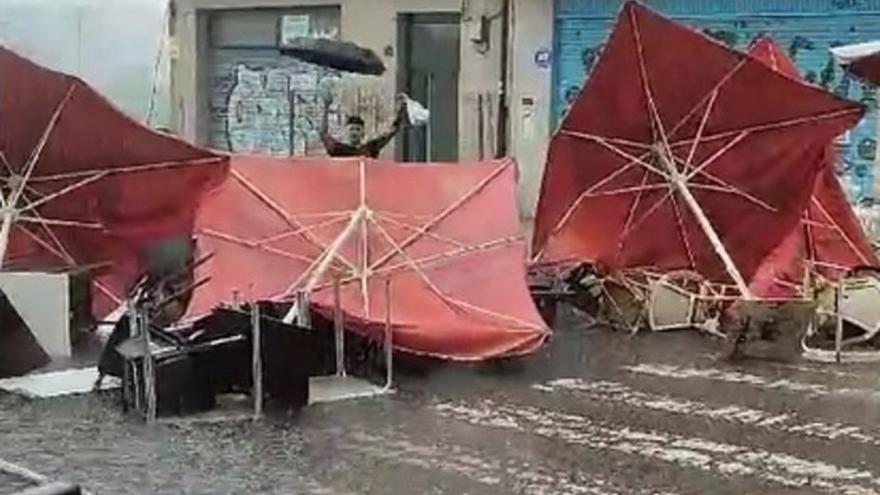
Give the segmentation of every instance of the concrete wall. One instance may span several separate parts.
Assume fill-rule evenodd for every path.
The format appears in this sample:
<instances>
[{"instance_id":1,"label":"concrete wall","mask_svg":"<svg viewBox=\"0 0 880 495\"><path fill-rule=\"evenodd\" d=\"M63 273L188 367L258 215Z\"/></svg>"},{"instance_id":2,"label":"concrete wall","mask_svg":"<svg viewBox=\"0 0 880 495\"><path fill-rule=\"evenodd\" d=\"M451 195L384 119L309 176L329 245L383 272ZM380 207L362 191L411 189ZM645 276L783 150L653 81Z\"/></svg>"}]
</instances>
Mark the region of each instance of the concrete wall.
<instances>
[{"instance_id":1,"label":"concrete wall","mask_svg":"<svg viewBox=\"0 0 880 495\"><path fill-rule=\"evenodd\" d=\"M499 99L501 75L502 32L501 11L504 0L252 0L177 0L173 25L172 50L175 56L172 62L172 90L173 126L184 136L202 143L207 143L208 102L205 93L205 57L200 55L207 47L206 11L222 9L297 7L328 5L341 5L341 37L372 49L385 58L388 71L381 78L346 76L346 86L377 93L390 104L397 87L397 13L454 12L461 14L461 67L459 85L459 157L463 161L493 156L497 146ZM538 67L533 60L537 49L552 47L552 0L513 0L513 14L509 55L509 97L508 152L521 161L521 207L525 216L531 216L539 186L550 121L551 69ZM470 36L482 15L492 17L488 49L470 41ZM394 146L388 146L386 156L393 155ZM482 145L479 129L482 115ZM368 122L368 128L377 124Z\"/></svg>"},{"instance_id":2,"label":"concrete wall","mask_svg":"<svg viewBox=\"0 0 880 495\"><path fill-rule=\"evenodd\" d=\"M553 82L552 65L542 66L535 60L539 52L550 54L553 48L553 0L515 0L514 5L512 38L510 119L511 133L510 153L517 158L520 164L520 210L525 217L533 216L540 188L547 146L551 134L552 80Z\"/></svg>"}]
</instances>

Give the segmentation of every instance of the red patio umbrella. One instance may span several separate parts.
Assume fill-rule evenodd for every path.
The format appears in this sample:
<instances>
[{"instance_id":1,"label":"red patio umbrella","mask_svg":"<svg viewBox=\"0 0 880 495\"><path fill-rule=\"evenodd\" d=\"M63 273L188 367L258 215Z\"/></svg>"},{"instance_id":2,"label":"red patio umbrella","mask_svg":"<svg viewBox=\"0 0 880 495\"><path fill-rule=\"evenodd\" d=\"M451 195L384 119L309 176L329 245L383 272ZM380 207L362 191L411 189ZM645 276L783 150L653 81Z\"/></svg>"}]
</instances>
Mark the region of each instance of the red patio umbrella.
<instances>
[{"instance_id":1,"label":"red patio umbrella","mask_svg":"<svg viewBox=\"0 0 880 495\"><path fill-rule=\"evenodd\" d=\"M190 235L201 192L220 183L227 170L227 158L153 131L125 116L84 82L72 76L48 70L0 47L0 268L7 270L94 270L94 314L101 318L115 306L144 268L144 251L167 239Z\"/></svg>"},{"instance_id":2,"label":"red patio umbrella","mask_svg":"<svg viewBox=\"0 0 880 495\"><path fill-rule=\"evenodd\" d=\"M310 292L314 307L328 315L334 306L333 279L341 283L341 300L348 328L377 338L382 335L386 314L386 281L391 280L391 310L395 347L407 352L457 360L473 360L530 353L538 348L549 333L531 299L525 280L526 246L522 239L515 199L515 164L511 161L448 165L404 164L366 160L287 160L233 156L231 176L222 188L207 201L197 220L199 256L212 256L197 270L196 279L206 283L196 288L188 313L191 319L207 313L220 304L245 299L286 301L299 290Z\"/></svg>"},{"instance_id":3,"label":"red patio umbrella","mask_svg":"<svg viewBox=\"0 0 880 495\"><path fill-rule=\"evenodd\" d=\"M840 183L834 173L835 154L832 145L828 144L828 151L817 165L823 167L817 178L810 198L799 223L761 265L752 282L752 288L756 294L765 297L793 297L801 292L804 277L808 268L816 274L834 282L851 269L863 266L877 266L878 262L870 242L864 233ZM770 37L763 37L754 44L750 50L751 54L772 68L796 80L800 80L799 71L787 55Z\"/></svg>"},{"instance_id":4,"label":"red patio umbrella","mask_svg":"<svg viewBox=\"0 0 880 495\"><path fill-rule=\"evenodd\" d=\"M872 41L870 42L860 43L836 47L831 49L836 58L843 64L846 70L860 78L875 85L880 85L880 41Z\"/></svg>"},{"instance_id":5,"label":"red patio umbrella","mask_svg":"<svg viewBox=\"0 0 880 495\"><path fill-rule=\"evenodd\" d=\"M681 269L695 271L711 282L734 285L744 297L752 296L748 283L758 266L798 221L820 169L817 159L831 140L860 120L864 110L858 105L790 79L752 57L729 48L697 32L675 24L634 1L627 3L584 89L551 142L537 214L534 248L538 262L594 262L613 270L647 268L660 272Z\"/></svg>"}]
</instances>

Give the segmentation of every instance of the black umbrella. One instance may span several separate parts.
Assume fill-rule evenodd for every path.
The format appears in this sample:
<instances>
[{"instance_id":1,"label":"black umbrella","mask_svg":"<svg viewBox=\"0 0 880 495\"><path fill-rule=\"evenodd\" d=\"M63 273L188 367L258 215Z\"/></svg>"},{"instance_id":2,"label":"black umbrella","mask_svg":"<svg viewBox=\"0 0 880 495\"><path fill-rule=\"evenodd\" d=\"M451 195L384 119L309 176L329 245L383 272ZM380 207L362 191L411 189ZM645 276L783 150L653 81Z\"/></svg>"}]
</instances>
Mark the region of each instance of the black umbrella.
<instances>
[{"instance_id":1,"label":"black umbrella","mask_svg":"<svg viewBox=\"0 0 880 495\"><path fill-rule=\"evenodd\" d=\"M359 46L353 43L320 38L297 37L280 49L282 54L294 57L307 62L326 67L344 71L370 75L382 75L386 69L384 64L377 54L371 50Z\"/></svg>"}]
</instances>

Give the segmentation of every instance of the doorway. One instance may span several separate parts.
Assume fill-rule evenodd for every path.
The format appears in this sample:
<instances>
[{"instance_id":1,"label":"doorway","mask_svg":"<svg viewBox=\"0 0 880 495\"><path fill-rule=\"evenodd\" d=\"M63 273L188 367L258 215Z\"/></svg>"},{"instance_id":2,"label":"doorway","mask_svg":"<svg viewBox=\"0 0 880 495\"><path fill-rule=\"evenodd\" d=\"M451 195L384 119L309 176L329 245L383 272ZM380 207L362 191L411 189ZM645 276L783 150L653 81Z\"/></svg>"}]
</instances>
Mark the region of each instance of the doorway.
<instances>
[{"instance_id":1,"label":"doorway","mask_svg":"<svg viewBox=\"0 0 880 495\"><path fill-rule=\"evenodd\" d=\"M458 127L460 51L460 14L445 14L401 14L398 19L398 52L399 56L398 89L424 105L430 112L430 121L426 126L418 128L408 128L398 143L397 155L401 161L418 162L453 162L458 160Z\"/></svg>"}]
</instances>

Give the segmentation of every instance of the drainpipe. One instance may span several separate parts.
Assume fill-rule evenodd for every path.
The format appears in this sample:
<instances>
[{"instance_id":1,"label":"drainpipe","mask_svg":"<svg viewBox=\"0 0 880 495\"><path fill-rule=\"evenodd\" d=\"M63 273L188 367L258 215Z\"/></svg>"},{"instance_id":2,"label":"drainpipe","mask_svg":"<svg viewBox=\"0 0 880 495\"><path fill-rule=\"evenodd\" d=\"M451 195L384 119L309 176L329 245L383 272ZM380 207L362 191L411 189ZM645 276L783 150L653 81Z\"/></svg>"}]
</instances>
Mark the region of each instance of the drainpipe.
<instances>
[{"instance_id":1,"label":"drainpipe","mask_svg":"<svg viewBox=\"0 0 880 495\"><path fill-rule=\"evenodd\" d=\"M509 100L508 96L509 82L509 62L511 15L511 0L503 0L502 15L501 47L500 66L501 73L499 83L498 106L497 138L496 141L496 158L501 158L507 155L508 149L507 143L509 114Z\"/></svg>"}]
</instances>

